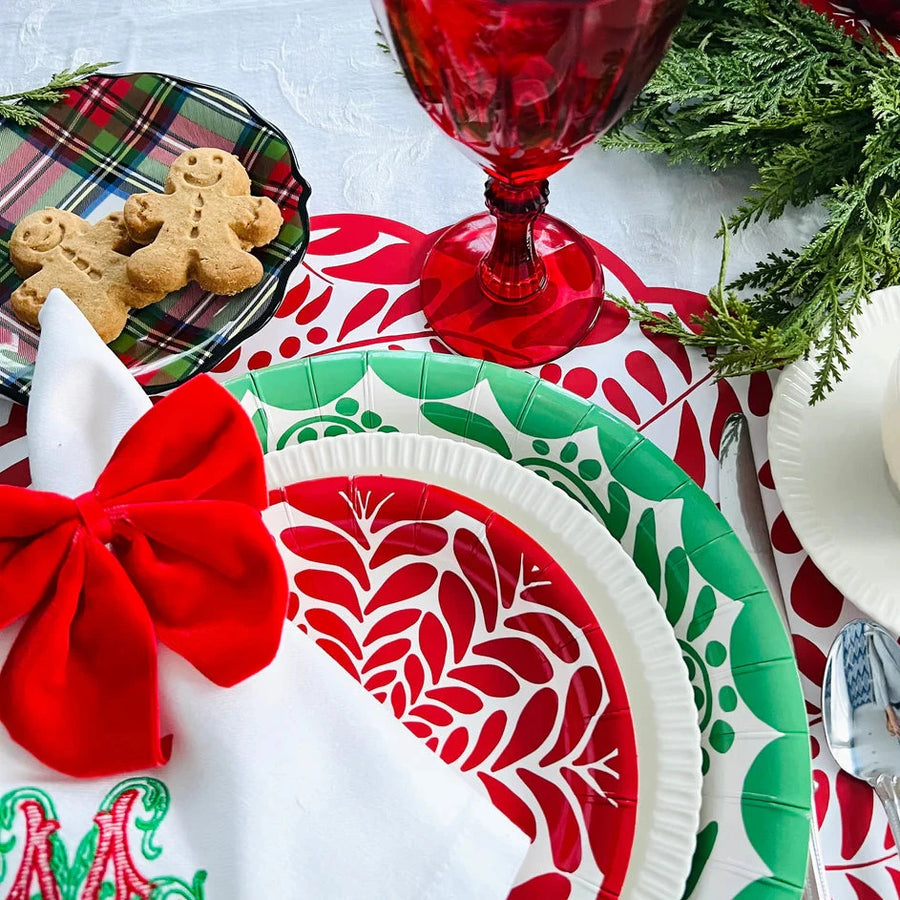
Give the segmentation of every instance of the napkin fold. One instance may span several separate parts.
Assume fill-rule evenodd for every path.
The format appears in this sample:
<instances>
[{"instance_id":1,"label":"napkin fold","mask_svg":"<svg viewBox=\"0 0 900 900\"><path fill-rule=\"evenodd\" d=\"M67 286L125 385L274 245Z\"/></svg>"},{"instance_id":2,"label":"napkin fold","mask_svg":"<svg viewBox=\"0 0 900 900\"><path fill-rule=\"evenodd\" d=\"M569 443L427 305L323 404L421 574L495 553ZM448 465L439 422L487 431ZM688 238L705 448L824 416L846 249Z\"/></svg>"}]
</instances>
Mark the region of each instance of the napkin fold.
<instances>
[{"instance_id":1,"label":"napkin fold","mask_svg":"<svg viewBox=\"0 0 900 900\"><path fill-rule=\"evenodd\" d=\"M60 289L53 289L38 315L42 327L27 412L27 443L33 488L74 497L91 489L125 433L152 405L149 398L118 357L104 346L85 317Z\"/></svg>"},{"instance_id":2,"label":"napkin fold","mask_svg":"<svg viewBox=\"0 0 900 900\"><path fill-rule=\"evenodd\" d=\"M285 624L277 657L267 668L230 689L219 689L176 653L159 646L159 685L162 732L175 734L168 765L120 778L72 779L45 767L5 735L0 738L0 806L10 805L14 813L11 830L21 836L22 853L6 859L8 874L26 895L54 873L40 870L41 853L28 850L28 835L46 834L33 826L35 789L52 798L53 821L72 852L91 825L102 829L86 878L123 879L115 890L140 892L135 885L163 877L173 883L201 885L206 896L220 900L273 896L314 900L499 900L506 897L528 849L528 839L480 793L417 740L336 663L291 624ZM75 496L90 489L123 434L150 407L147 397L62 292L52 292L41 314L42 333L28 415L28 442L35 487ZM127 840L129 807L136 825L143 786L155 784L152 842L136 840L125 857L101 837L120 815L122 841ZM5 659L18 628L0 630L0 661ZM162 819L159 797L167 797ZM27 786L18 808L14 799ZM124 858L131 869L119 871Z\"/></svg>"}]
</instances>

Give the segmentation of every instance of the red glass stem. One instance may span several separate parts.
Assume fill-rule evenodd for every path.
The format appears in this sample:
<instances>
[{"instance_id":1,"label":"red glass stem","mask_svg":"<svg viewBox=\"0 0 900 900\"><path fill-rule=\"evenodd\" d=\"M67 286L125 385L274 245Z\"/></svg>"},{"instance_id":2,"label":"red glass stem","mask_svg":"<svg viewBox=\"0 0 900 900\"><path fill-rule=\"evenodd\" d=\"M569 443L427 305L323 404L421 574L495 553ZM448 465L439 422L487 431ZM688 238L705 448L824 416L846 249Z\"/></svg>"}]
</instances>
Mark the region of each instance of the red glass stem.
<instances>
[{"instance_id":1,"label":"red glass stem","mask_svg":"<svg viewBox=\"0 0 900 900\"><path fill-rule=\"evenodd\" d=\"M492 177L487 180L485 195L487 207L497 224L493 245L478 267L478 275L482 288L499 302L513 304L531 298L544 287L547 279L545 267L535 249L533 237L533 225L536 218L546 208L549 191L548 181L544 179L520 185L511 185Z\"/></svg>"}]
</instances>

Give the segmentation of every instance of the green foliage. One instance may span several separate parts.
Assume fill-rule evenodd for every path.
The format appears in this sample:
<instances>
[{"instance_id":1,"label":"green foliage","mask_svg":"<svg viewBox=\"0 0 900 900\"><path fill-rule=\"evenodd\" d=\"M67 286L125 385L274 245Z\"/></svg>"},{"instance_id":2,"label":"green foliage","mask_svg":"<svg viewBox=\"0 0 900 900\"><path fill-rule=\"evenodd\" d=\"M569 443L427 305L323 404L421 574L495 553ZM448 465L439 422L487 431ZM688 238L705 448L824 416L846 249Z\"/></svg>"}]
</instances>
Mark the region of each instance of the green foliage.
<instances>
[{"instance_id":1,"label":"green foliage","mask_svg":"<svg viewBox=\"0 0 900 900\"><path fill-rule=\"evenodd\" d=\"M66 89L74 86L101 69L113 64L111 61L94 64L84 64L73 71L64 70L54 75L46 86L0 97L0 119L8 119L23 127L34 125L39 121L40 113L30 105L36 103L55 102L64 98Z\"/></svg>"},{"instance_id":2,"label":"green foliage","mask_svg":"<svg viewBox=\"0 0 900 900\"><path fill-rule=\"evenodd\" d=\"M693 0L667 55L642 95L615 130L601 141L607 147L665 153L673 163L692 161L716 170L750 161L758 169L758 182L723 227L727 247L727 233L782 216L788 206L802 207L821 200L828 220L805 246L776 252L727 285L723 274L710 296L712 312L686 327L674 316L660 320L646 305L629 305L632 313L658 330L696 345L719 349L712 364L719 375L742 374L778 366L813 352L820 354L813 400L822 399L846 369L853 318L873 291L900 282L900 57L881 50L869 39L857 41L796 0Z\"/></svg>"}]
</instances>

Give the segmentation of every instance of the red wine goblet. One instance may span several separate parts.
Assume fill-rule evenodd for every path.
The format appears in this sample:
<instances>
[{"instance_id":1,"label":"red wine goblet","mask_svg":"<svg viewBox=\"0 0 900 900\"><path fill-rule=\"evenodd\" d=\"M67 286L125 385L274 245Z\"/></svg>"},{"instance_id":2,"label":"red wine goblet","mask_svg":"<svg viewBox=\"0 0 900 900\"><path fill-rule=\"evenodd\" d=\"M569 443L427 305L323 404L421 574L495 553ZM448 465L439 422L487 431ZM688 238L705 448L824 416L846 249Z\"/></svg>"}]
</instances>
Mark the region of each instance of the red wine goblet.
<instances>
[{"instance_id":1,"label":"red wine goblet","mask_svg":"<svg viewBox=\"0 0 900 900\"><path fill-rule=\"evenodd\" d=\"M578 343L595 324L603 299L603 272L592 246L574 228L545 213L549 176L563 167L577 150L611 127L654 73L688 0L373 0L380 22L416 98L434 121L473 155L488 175L485 197L488 211L454 224L437 239L425 261L421 281L425 314L432 328L452 348L462 354L519 367L537 365L560 356Z\"/></svg>"}]
</instances>

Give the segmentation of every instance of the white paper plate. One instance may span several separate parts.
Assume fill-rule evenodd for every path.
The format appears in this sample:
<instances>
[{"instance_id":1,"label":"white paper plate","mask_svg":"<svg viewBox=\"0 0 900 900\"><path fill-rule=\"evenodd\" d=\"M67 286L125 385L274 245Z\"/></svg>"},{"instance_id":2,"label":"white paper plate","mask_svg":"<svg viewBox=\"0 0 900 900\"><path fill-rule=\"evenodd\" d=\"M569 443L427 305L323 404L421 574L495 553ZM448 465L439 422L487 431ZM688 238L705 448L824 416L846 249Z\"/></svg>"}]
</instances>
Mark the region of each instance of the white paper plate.
<instances>
[{"instance_id":1,"label":"white paper plate","mask_svg":"<svg viewBox=\"0 0 900 900\"><path fill-rule=\"evenodd\" d=\"M301 444L265 456L270 488L284 487L306 480L336 476L382 474L433 484L470 497L522 529L558 562L590 605L615 655L631 708L638 754L639 787L637 820L631 862L620 897L630 900L672 900L681 896L691 862L698 824L702 782L700 740L692 691L678 644L657 600L630 558L597 520L552 485L531 472L496 455L456 441L409 434L363 434ZM597 896L597 887L585 884L577 897Z\"/></svg>"},{"instance_id":2,"label":"white paper plate","mask_svg":"<svg viewBox=\"0 0 900 900\"><path fill-rule=\"evenodd\" d=\"M879 291L855 322L858 335L853 340L850 367L831 394L814 406L809 405L817 363L815 359L798 361L785 369L776 387L769 418L768 444L773 480L785 512L799 540L827 579L862 611L896 633L900 632L900 503L883 456L881 433L882 403L891 367L900 349L900 287Z\"/></svg>"}]
</instances>

